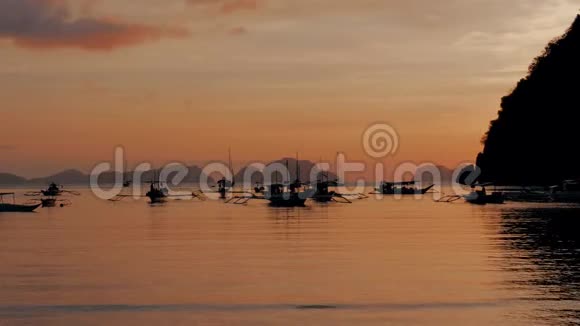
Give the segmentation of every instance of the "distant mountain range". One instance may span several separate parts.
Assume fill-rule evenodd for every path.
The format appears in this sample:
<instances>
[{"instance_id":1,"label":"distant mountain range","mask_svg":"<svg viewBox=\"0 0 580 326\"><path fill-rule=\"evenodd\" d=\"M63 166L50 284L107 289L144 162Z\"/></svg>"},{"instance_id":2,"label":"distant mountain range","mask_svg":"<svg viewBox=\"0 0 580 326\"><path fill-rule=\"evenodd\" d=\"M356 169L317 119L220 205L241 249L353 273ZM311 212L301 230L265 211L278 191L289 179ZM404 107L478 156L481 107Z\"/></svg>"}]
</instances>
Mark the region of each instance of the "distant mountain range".
<instances>
[{"instance_id":1,"label":"distant mountain range","mask_svg":"<svg viewBox=\"0 0 580 326\"><path fill-rule=\"evenodd\" d=\"M12 174L4 173L0 173L0 186L45 186L53 182L64 185L88 185L91 177L87 174L75 169L69 169L56 174L44 177L28 179ZM302 182L315 181L320 178L322 171L315 168L316 163L306 160L297 160L293 158L284 158L267 163L266 166L272 167L273 163L282 166L288 166L289 175L282 175L278 172L272 174L270 181L274 181L282 182L288 179L292 181L296 180L300 170L300 178ZM246 174L250 176L251 184L260 183L264 183L265 179L264 174L253 166L249 165L237 170L234 177L237 184L240 186ZM202 179L203 173L202 169L197 166L189 166L187 175L181 183L197 183ZM441 174L441 183L448 184L452 182L452 178L453 170L440 166L435 166ZM113 171L100 174L99 181L100 184L113 184L118 173ZM144 182L154 180L156 171L147 171L143 173L141 178ZM435 180L426 172L421 180L425 183L440 183ZM222 177L216 173L206 177L211 185L215 184L215 180ZM325 170L324 174L331 180L338 180L337 174ZM123 180L132 180L133 172L126 172L124 176ZM350 180L347 174L347 183L356 180ZM374 182L374 180L366 180L369 182ZM388 181L400 181L398 180L385 180Z\"/></svg>"},{"instance_id":2,"label":"distant mountain range","mask_svg":"<svg viewBox=\"0 0 580 326\"><path fill-rule=\"evenodd\" d=\"M4 173L0 173L0 186L44 186L53 182L58 184L67 185L89 185L90 181L90 175L74 169L70 169L53 175L39 178L28 179L12 174ZM182 182L185 183L199 182L202 171L199 167L195 166L188 167L189 173ZM99 180L99 184L111 184L115 182L115 179L118 173L113 171L111 172L106 172L100 175ZM142 176L142 181L149 181L154 179L154 171L145 171ZM132 178L133 172L126 172L123 180L131 180ZM209 178L210 183L214 182L210 176Z\"/></svg>"},{"instance_id":3,"label":"distant mountain range","mask_svg":"<svg viewBox=\"0 0 580 326\"><path fill-rule=\"evenodd\" d=\"M88 185L90 181L90 175L75 169L69 169L53 175L39 178L28 179L12 174L4 173L0 173L0 186L43 186L54 182L58 184L69 185ZM251 167L246 166L236 172L235 177L236 183L241 184L246 171L252 171L251 176L252 183L264 183L264 175ZM290 180L294 181L297 177L296 159L290 158L284 158L265 164L268 166L275 164L288 165L288 169L290 173ZM202 169L197 166L188 166L189 173L181 183L196 183L200 181L203 173ZM298 165L301 172L301 177L302 181L309 181L309 174L315 165L312 161L301 160ZM113 171L101 174L99 178L99 183L104 184L113 184L118 173ZM153 180L155 177L154 173L158 173L158 171L145 171L141 177L143 181ZM215 174L207 177L210 184L215 184L215 179L222 176ZM273 175L272 180L278 179L281 182L289 176L283 176L279 174ZM133 171L124 173L124 180L132 180ZM335 173L328 172L326 174L330 180L338 179ZM316 179L320 176L317 172Z\"/></svg>"}]
</instances>

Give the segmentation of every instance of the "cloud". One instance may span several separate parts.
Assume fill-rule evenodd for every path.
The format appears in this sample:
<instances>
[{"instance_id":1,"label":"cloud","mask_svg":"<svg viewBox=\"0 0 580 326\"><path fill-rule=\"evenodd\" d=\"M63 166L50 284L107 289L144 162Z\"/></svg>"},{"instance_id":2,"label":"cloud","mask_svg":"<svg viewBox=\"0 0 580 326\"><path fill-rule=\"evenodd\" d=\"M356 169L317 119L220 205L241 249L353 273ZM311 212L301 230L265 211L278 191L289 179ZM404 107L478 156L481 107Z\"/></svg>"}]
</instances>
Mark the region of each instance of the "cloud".
<instances>
[{"instance_id":1,"label":"cloud","mask_svg":"<svg viewBox=\"0 0 580 326\"><path fill-rule=\"evenodd\" d=\"M89 50L111 50L117 48L135 45L164 38L179 38L189 35L186 30L175 28L163 28L126 22L111 18L73 17L65 0L0 0L0 39L8 40L19 47L44 49L57 48L79 48ZM89 11L86 6L82 12Z\"/></svg>"},{"instance_id":2,"label":"cloud","mask_svg":"<svg viewBox=\"0 0 580 326\"><path fill-rule=\"evenodd\" d=\"M235 12L242 11L251 11L259 9L259 0L186 0L186 3L193 6L217 7L220 13L225 14L231 14Z\"/></svg>"}]
</instances>

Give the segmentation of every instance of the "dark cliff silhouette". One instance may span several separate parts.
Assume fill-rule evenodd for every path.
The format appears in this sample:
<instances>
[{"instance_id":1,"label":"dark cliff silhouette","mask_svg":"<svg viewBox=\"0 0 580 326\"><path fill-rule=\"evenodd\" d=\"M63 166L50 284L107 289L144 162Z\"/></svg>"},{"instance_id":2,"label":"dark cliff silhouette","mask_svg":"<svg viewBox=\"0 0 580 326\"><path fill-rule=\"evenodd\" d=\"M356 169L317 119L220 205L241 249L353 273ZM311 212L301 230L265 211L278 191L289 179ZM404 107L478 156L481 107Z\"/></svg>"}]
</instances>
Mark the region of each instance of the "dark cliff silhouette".
<instances>
[{"instance_id":1,"label":"dark cliff silhouette","mask_svg":"<svg viewBox=\"0 0 580 326\"><path fill-rule=\"evenodd\" d=\"M511 94L503 98L497 120L492 121L489 130L482 141L486 147L477 159L477 164L482 170L481 181L490 181L507 184L541 184L548 185L557 183L565 179L576 179L580 177L580 157L577 152L580 135L578 119L580 115L580 15L578 15L569 30L562 36L550 42L542 55L535 59L529 68L529 74L519 82Z\"/></svg>"}]
</instances>

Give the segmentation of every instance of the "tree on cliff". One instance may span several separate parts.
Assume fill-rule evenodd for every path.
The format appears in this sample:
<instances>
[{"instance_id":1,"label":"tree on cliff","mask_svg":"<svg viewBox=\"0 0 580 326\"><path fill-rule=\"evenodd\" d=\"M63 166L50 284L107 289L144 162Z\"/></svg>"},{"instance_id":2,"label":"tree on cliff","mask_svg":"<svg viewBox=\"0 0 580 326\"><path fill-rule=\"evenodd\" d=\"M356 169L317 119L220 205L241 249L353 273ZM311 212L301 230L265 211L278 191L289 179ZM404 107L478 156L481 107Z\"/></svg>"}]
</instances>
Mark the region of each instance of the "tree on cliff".
<instances>
[{"instance_id":1,"label":"tree on cliff","mask_svg":"<svg viewBox=\"0 0 580 326\"><path fill-rule=\"evenodd\" d=\"M569 29L563 36L554 40L546 47L545 52L530 65L528 77L521 79L511 94L503 98L498 118L491 122L489 130L483 138L484 150L477 158L477 165L481 168L483 173L480 180L509 184L555 184L565 179L580 178L580 124L578 119L580 115L580 14Z\"/></svg>"}]
</instances>

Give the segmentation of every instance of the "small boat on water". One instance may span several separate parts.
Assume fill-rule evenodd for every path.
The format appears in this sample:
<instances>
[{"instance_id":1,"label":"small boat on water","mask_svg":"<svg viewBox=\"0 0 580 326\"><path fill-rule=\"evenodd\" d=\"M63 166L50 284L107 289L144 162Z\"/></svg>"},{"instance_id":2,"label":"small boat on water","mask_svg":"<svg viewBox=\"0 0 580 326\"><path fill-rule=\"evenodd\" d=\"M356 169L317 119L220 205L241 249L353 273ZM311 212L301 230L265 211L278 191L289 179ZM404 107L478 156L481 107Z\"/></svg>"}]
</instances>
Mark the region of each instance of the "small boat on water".
<instances>
[{"instance_id":1,"label":"small boat on water","mask_svg":"<svg viewBox=\"0 0 580 326\"><path fill-rule=\"evenodd\" d=\"M258 183L254 189L254 193L242 192L244 194L240 196L235 196L226 200L226 203L241 204L245 204L254 199L261 200L265 200L269 201L269 205L273 207L304 207L307 199L312 198L316 190L314 189L304 189L306 184L301 181L299 164L297 159L296 167L297 179L291 183L285 182L285 184L278 181L278 176L276 173L276 181L273 183L265 187L259 184ZM288 168L288 160L286 163L286 172L289 174L286 180L290 180L290 174ZM225 182L225 178L221 180Z\"/></svg>"},{"instance_id":2,"label":"small boat on water","mask_svg":"<svg viewBox=\"0 0 580 326\"><path fill-rule=\"evenodd\" d=\"M288 187L288 189L282 184L273 184L269 186L267 191L264 194L264 198L270 201L270 206L279 207L300 207L304 206L307 199L313 195L309 192L300 191L301 183L297 183L295 182Z\"/></svg>"},{"instance_id":3,"label":"small boat on water","mask_svg":"<svg viewBox=\"0 0 580 326\"><path fill-rule=\"evenodd\" d=\"M222 179L218 180L217 184L218 188L218 192L220 196L221 199L226 199L228 194L233 192L232 190L235 183L234 181L230 181L223 177Z\"/></svg>"},{"instance_id":4,"label":"small boat on water","mask_svg":"<svg viewBox=\"0 0 580 326\"><path fill-rule=\"evenodd\" d=\"M576 180L564 180L561 184L550 187L549 194L553 202L570 203L580 203L580 181Z\"/></svg>"},{"instance_id":5,"label":"small boat on water","mask_svg":"<svg viewBox=\"0 0 580 326\"><path fill-rule=\"evenodd\" d=\"M473 190L470 194L464 196L465 201L472 204L482 205L489 204L503 204L505 201L505 197L503 192L495 191L490 194L488 194L486 190L486 186L492 185L490 184L471 185ZM476 191L476 187L480 187L480 189Z\"/></svg>"},{"instance_id":6,"label":"small boat on water","mask_svg":"<svg viewBox=\"0 0 580 326\"><path fill-rule=\"evenodd\" d=\"M169 196L169 192L168 188L163 185L160 181L152 181L150 184L150 190L146 193L146 197L148 197L149 198L151 203L162 203L166 201Z\"/></svg>"},{"instance_id":7,"label":"small boat on water","mask_svg":"<svg viewBox=\"0 0 580 326\"><path fill-rule=\"evenodd\" d=\"M58 186L56 183L52 182L46 190L41 190L40 192L45 196L58 196L62 194L62 186Z\"/></svg>"},{"instance_id":8,"label":"small boat on water","mask_svg":"<svg viewBox=\"0 0 580 326\"><path fill-rule=\"evenodd\" d=\"M520 202L541 203L552 202L553 200L549 192L537 188L527 187L523 187L519 188L501 188L504 195L506 201L516 202Z\"/></svg>"},{"instance_id":9,"label":"small boat on water","mask_svg":"<svg viewBox=\"0 0 580 326\"><path fill-rule=\"evenodd\" d=\"M334 198L340 196L336 191L330 190L330 187L337 187L338 185L337 181L323 180L324 179L316 181L315 192L312 197L313 200L320 203L326 203L334 200Z\"/></svg>"},{"instance_id":10,"label":"small boat on water","mask_svg":"<svg viewBox=\"0 0 580 326\"><path fill-rule=\"evenodd\" d=\"M332 202L349 204L353 202L352 200L359 199L365 199L369 197L364 194L360 193L346 194L338 192L337 187L342 186L337 180L329 180L328 175L323 173L321 179L318 179L314 185L314 192L311 198L316 202L321 203L325 203Z\"/></svg>"},{"instance_id":11,"label":"small boat on water","mask_svg":"<svg viewBox=\"0 0 580 326\"><path fill-rule=\"evenodd\" d=\"M64 190L63 187L58 185L54 182L51 182L47 189L38 191L39 192L32 191L25 194L27 196L34 197L38 196L53 197L62 196L60 195L68 194L76 196L80 196L80 193L76 191Z\"/></svg>"},{"instance_id":12,"label":"small boat on water","mask_svg":"<svg viewBox=\"0 0 580 326\"><path fill-rule=\"evenodd\" d=\"M485 187L492 184L471 184L472 191L466 195L450 195L444 196L436 201L438 202L451 203L462 199L466 202L472 204L480 205L493 204L503 204L506 199L505 193L500 191L494 191L489 195ZM481 188L478 190L477 188Z\"/></svg>"},{"instance_id":13,"label":"small boat on water","mask_svg":"<svg viewBox=\"0 0 580 326\"><path fill-rule=\"evenodd\" d=\"M15 194L13 193L0 193L0 213L3 212L32 212L42 205L41 204L29 205L19 205L15 203ZM12 196L12 203L5 203L4 201L4 197L6 196Z\"/></svg>"},{"instance_id":14,"label":"small boat on water","mask_svg":"<svg viewBox=\"0 0 580 326\"><path fill-rule=\"evenodd\" d=\"M296 180L287 187L280 183L274 183L269 186L266 192L264 192L264 198L270 201L270 206L277 207L304 207L306 200L314 195L315 191L311 189L305 190L304 187L305 184L301 181L300 174L300 167L297 153L296 158ZM286 165L288 173L288 180L290 180L290 175L288 167L289 163L286 160Z\"/></svg>"},{"instance_id":15,"label":"small boat on water","mask_svg":"<svg viewBox=\"0 0 580 326\"><path fill-rule=\"evenodd\" d=\"M417 181L409 181L407 182L382 182L377 190L378 194L389 195L423 195L425 194L435 186L433 185L424 188L420 188L416 187Z\"/></svg>"}]
</instances>

